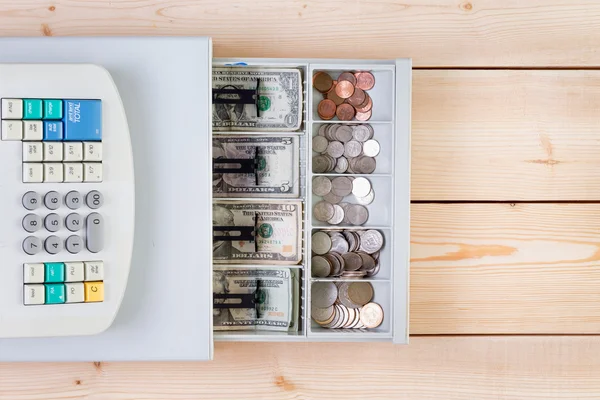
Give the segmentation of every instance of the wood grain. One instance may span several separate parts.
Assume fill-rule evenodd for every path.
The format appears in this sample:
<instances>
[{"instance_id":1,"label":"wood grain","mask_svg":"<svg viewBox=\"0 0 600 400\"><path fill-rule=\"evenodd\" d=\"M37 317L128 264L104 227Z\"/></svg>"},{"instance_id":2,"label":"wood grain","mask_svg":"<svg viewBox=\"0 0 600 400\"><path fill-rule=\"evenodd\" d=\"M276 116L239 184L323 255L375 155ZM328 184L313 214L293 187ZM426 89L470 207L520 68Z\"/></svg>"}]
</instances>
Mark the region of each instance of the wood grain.
<instances>
[{"instance_id":1,"label":"wood grain","mask_svg":"<svg viewBox=\"0 0 600 400\"><path fill-rule=\"evenodd\" d=\"M413 204L412 209L411 236L411 334L565 334L600 333L600 204Z\"/></svg>"},{"instance_id":2,"label":"wood grain","mask_svg":"<svg viewBox=\"0 0 600 400\"><path fill-rule=\"evenodd\" d=\"M600 156L600 117L600 71L428 70L413 71L412 190L412 200L600 200Z\"/></svg>"},{"instance_id":3,"label":"wood grain","mask_svg":"<svg viewBox=\"0 0 600 400\"><path fill-rule=\"evenodd\" d=\"M220 399L269 400L294 399L299 400L430 399L456 400L495 399L513 400L520 399L597 399L600 389L600 337L471 337L467 338L413 338L410 346L397 346L386 344L269 344L233 343L216 345L216 361L201 363L0 364L0 400L43 400L70 399L103 400L109 399L130 400L213 400Z\"/></svg>"},{"instance_id":4,"label":"wood grain","mask_svg":"<svg viewBox=\"0 0 600 400\"><path fill-rule=\"evenodd\" d=\"M366 1L327 0L262 0L258 2L241 0L174 0L167 2L148 0L123 1L67 0L0 0L0 36L117 35L201 35L215 38L215 56L374 58L412 57L416 66L600 66L600 31L596 28L600 22L600 4L595 0L503 0L408 0L400 2L392 0Z\"/></svg>"}]
</instances>

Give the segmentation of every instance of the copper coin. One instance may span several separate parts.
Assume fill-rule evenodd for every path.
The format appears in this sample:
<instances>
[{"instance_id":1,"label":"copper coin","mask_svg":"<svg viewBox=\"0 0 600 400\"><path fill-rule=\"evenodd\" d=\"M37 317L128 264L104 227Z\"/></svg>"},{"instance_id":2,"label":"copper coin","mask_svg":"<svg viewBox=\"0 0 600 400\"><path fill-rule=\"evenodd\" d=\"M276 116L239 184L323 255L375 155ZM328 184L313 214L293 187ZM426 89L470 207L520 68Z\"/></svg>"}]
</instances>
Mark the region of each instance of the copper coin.
<instances>
[{"instance_id":1,"label":"copper coin","mask_svg":"<svg viewBox=\"0 0 600 400\"><path fill-rule=\"evenodd\" d=\"M369 90L373 88L375 83L375 79L372 73L368 72L360 72L356 78L356 86L359 88L363 90Z\"/></svg>"},{"instance_id":2,"label":"copper coin","mask_svg":"<svg viewBox=\"0 0 600 400\"><path fill-rule=\"evenodd\" d=\"M335 91L338 96L344 99L346 99L350 97L354 92L355 87L353 86L351 82L347 81L338 81L338 82L335 88Z\"/></svg>"},{"instance_id":3,"label":"copper coin","mask_svg":"<svg viewBox=\"0 0 600 400\"><path fill-rule=\"evenodd\" d=\"M336 107L335 103L331 100L327 99L323 99L318 105L318 113L321 118L325 120L329 120L333 118L336 114Z\"/></svg>"},{"instance_id":4,"label":"copper coin","mask_svg":"<svg viewBox=\"0 0 600 400\"><path fill-rule=\"evenodd\" d=\"M348 104L349 104L355 107L362 105L366 98L365 92L361 89L359 88L355 88L354 93L347 100Z\"/></svg>"},{"instance_id":5,"label":"copper coin","mask_svg":"<svg viewBox=\"0 0 600 400\"><path fill-rule=\"evenodd\" d=\"M356 117L357 120L362 121L366 121L370 119L372 114L372 112L370 109L369 111L362 113L364 112L357 112L355 117Z\"/></svg>"},{"instance_id":6,"label":"copper coin","mask_svg":"<svg viewBox=\"0 0 600 400\"><path fill-rule=\"evenodd\" d=\"M356 85L357 81L356 77L350 72L343 72L339 75L338 80L339 81L348 81L354 86Z\"/></svg>"},{"instance_id":7,"label":"copper coin","mask_svg":"<svg viewBox=\"0 0 600 400\"><path fill-rule=\"evenodd\" d=\"M329 91L326 95L326 98L331 100L338 106L344 102L345 100L337 95L335 91L335 86L332 87L334 90Z\"/></svg>"},{"instance_id":8,"label":"copper coin","mask_svg":"<svg viewBox=\"0 0 600 400\"><path fill-rule=\"evenodd\" d=\"M371 110L373 105L372 99L371 98L368 94L364 92L362 93L365 93L365 101L361 104L358 106L356 106L356 111L359 112L367 112Z\"/></svg>"},{"instance_id":9,"label":"copper coin","mask_svg":"<svg viewBox=\"0 0 600 400\"><path fill-rule=\"evenodd\" d=\"M354 107L348 104L341 104L341 105L337 107L336 114L339 119L345 121L349 121L353 119L355 115L355 111ZM370 118L370 113L369 116Z\"/></svg>"},{"instance_id":10,"label":"copper coin","mask_svg":"<svg viewBox=\"0 0 600 400\"><path fill-rule=\"evenodd\" d=\"M333 84L333 80L330 75L324 72L317 72L313 77L313 85L319 92L324 93L330 90Z\"/></svg>"}]
</instances>

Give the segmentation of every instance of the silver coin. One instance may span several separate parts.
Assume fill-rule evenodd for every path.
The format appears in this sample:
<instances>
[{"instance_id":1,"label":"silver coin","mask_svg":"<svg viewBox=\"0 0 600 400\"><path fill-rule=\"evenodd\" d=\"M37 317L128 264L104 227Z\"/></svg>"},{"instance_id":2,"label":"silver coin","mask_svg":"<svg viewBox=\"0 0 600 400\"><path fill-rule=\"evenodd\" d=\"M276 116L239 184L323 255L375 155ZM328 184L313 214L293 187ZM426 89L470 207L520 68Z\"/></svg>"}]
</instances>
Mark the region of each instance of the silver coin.
<instances>
[{"instance_id":1,"label":"silver coin","mask_svg":"<svg viewBox=\"0 0 600 400\"><path fill-rule=\"evenodd\" d=\"M327 157L322 155L318 155L318 156L313 157L312 162L313 168L313 172L316 173L323 173L328 172L327 170L330 164L330 163Z\"/></svg>"},{"instance_id":2,"label":"silver coin","mask_svg":"<svg viewBox=\"0 0 600 400\"><path fill-rule=\"evenodd\" d=\"M325 254L331 250L332 245L332 241L330 236L326 233L321 231L317 231L312 235L311 240L311 245L312 251L316 254L321 255Z\"/></svg>"},{"instance_id":3,"label":"silver coin","mask_svg":"<svg viewBox=\"0 0 600 400\"><path fill-rule=\"evenodd\" d=\"M358 270L362 267L363 263L362 259L359 254L352 252L348 252L344 254L342 254L343 259L344 257L346 267L344 268L348 271L354 271Z\"/></svg>"},{"instance_id":4,"label":"silver coin","mask_svg":"<svg viewBox=\"0 0 600 400\"><path fill-rule=\"evenodd\" d=\"M317 282L312 284L311 290L312 304L316 307L322 308L326 308L334 304L338 296L338 290L335 284L331 282Z\"/></svg>"},{"instance_id":5,"label":"silver coin","mask_svg":"<svg viewBox=\"0 0 600 400\"><path fill-rule=\"evenodd\" d=\"M352 193L357 197L364 197L368 195L371 191L372 187L370 181L367 179L363 177L357 177L352 183Z\"/></svg>"},{"instance_id":6,"label":"silver coin","mask_svg":"<svg viewBox=\"0 0 600 400\"><path fill-rule=\"evenodd\" d=\"M357 254L361 257L362 261L362 263L361 270L366 271L368 271L374 269L376 265L376 261L368 254L364 252L358 252Z\"/></svg>"},{"instance_id":7,"label":"silver coin","mask_svg":"<svg viewBox=\"0 0 600 400\"><path fill-rule=\"evenodd\" d=\"M371 189L370 193L367 196L363 197L356 197L357 204L358 203L362 205L367 205L371 204L374 200L374 196L375 194L373 190Z\"/></svg>"},{"instance_id":8,"label":"silver coin","mask_svg":"<svg viewBox=\"0 0 600 400\"><path fill-rule=\"evenodd\" d=\"M339 124L331 124L325 133L325 136L328 140L333 141L337 140L335 134L336 136L337 129L341 128Z\"/></svg>"},{"instance_id":9,"label":"silver coin","mask_svg":"<svg viewBox=\"0 0 600 400\"><path fill-rule=\"evenodd\" d=\"M352 180L347 177L337 177L332 180L332 188L331 192L339 196L343 197L348 195L352 193L353 185Z\"/></svg>"},{"instance_id":10,"label":"silver coin","mask_svg":"<svg viewBox=\"0 0 600 400\"><path fill-rule=\"evenodd\" d=\"M338 173L345 173L347 170L349 163L347 158L343 156L339 158L338 157L334 171Z\"/></svg>"},{"instance_id":11,"label":"silver coin","mask_svg":"<svg viewBox=\"0 0 600 400\"><path fill-rule=\"evenodd\" d=\"M340 203L343 198L342 196L338 196L335 194L331 192L324 196L323 195L323 200L331 204L336 204Z\"/></svg>"},{"instance_id":12,"label":"silver coin","mask_svg":"<svg viewBox=\"0 0 600 400\"><path fill-rule=\"evenodd\" d=\"M369 135L368 139L369 139L373 138L374 134L374 128L369 124L364 124L369 131Z\"/></svg>"},{"instance_id":13,"label":"silver coin","mask_svg":"<svg viewBox=\"0 0 600 400\"><path fill-rule=\"evenodd\" d=\"M345 125L343 125L338 128L335 134L337 140L338 140L344 143L349 142L353 137L353 128L349 126Z\"/></svg>"},{"instance_id":14,"label":"silver coin","mask_svg":"<svg viewBox=\"0 0 600 400\"><path fill-rule=\"evenodd\" d=\"M318 153L323 153L327 150L329 143L329 141L323 136L314 136L312 139L312 150Z\"/></svg>"},{"instance_id":15,"label":"silver coin","mask_svg":"<svg viewBox=\"0 0 600 400\"><path fill-rule=\"evenodd\" d=\"M336 254L331 252L324 255L324 257L331 263L332 267L332 271L329 276L340 276L343 271L343 267L340 261L335 255Z\"/></svg>"},{"instance_id":16,"label":"silver coin","mask_svg":"<svg viewBox=\"0 0 600 400\"><path fill-rule=\"evenodd\" d=\"M333 317L334 313L334 308L335 307L331 306L325 308L321 308L312 306L311 309L311 316L316 322L320 324L324 322L326 322L331 318Z\"/></svg>"},{"instance_id":17,"label":"silver coin","mask_svg":"<svg viewBox=\"0 0 600 400\"><path fill-rule=\"evenodd\" d=\"M376 167L376 159L371 157L365 156L361 156L356 159L355 164L356 170L357 168L358 173L369 174L373 173L375 171Z\"/></svg>"},{"instance_id":18,"label":"silver coin","mask_svg":"<svg viewBox=\"0 0 600 400\"><path fill-rule=\"evenodd\" d=\"M333 204L334 210L334 215L327 221L329 224L336 225L340 224L343 220L345 214L343 209L337 204Z\"/></svg>"},{"instance_id":19,"label":"silver coin","mask_svg":"<svg viewBox=\"0 0 600 400\"><path fill-rule=\"evenodd\" d=\"M370 255L377 261L378 261L380 256L380 251L377 251L372 254Z\"/></svg>"},{"instance_id":20,"label":"silver coin","mask_svg":"<svg viewBox=\"0 0 600 400\"><path fill-rule=\"evenodd\" d=\"M344 202L345 203L340 203L340 205L344 210L344 214L345 212L344 218L342 222L345 225L350 224L349 220L348 219L348 209L351 205L350 203L346 203Z\"/></svg>"},{"instance_id":21,"label":"silver coin","mask_svg":"<svg viewBox=\"0 0 600 400\"><path fill-rule=\"evenodd\" d=\"M331 249L330 251L338 253L343 255L343 254L348 252L349 248L349 244L345 239L345 237L341 234L337 234L339 235L332 236L331 239Z\"/></svg>"},{"instance_id":22,"label":"silver coin","mask_svg":"<svg viewBox=\"0 0 600 400\"><path fill-rule=\"evenodd\" d=\"M357 157L361 154L363 146L362 146L360 142L353 140L351 140L344 144L344 156L349 157Z\"/></svg>"},{"instance_id":23,"label":"silver coin","mask_svg":"<svg viewBox=\"0 0 600 400\"><path fill-rule=\"evenodd\" d=\"M362 125L355 125L353 131L353 135L354 139L360 142L364 142L368 140L370 137L370 132L368 128L364 125L360 124Z\"/></svg>"},{"instance_id":24,"label":"silver coin","mask_svg":"<svg viewBox=\"0 0 600 400\"><path fill-rule=\"evenodd\" d=\"M332 141L328 143L327 150L326 150L328 155L332 156L330 157L338 158L344 154L344 144L338 141Z\"/></svg>"},{"instance_id":25,"label":"silver coin","mask_svg":"<svg viewBox=\"0 0 600 400\"><path fill-rule=\"evenodd\" d=\"M331 273L332 267L331 263L323 256L318 255L311 258L311 272L313 277L322 278L328 277Z\"/></svg>"},{"instance_id":26,"label":"silver coin","mask_svg":"<svg viewBox=\"0 0 600 400\"><path fill-rule=\"evenodd\" d=\"M371 277L377 275L380 270L380 265L377 263L375 267L375 268L371 269L373 270L366 271L366 277Z\"/></svg>"},{"instance_id":27,"label":"silver coin","mask_svg":"<svg viewBox=\"0 0 600 400\"><path fill-rule=\"evenodd\" d=\"M343 233L344 236L349 245L349 250L350 252L354 251L354 249L356 245L356 240L354 235L349 231L345 230Z\"/></svg>"},{"instance_id":28,"label":"silver coin","mask_svg":"<svg viewBox=\"0 0 600 400\"><path fill-rule=\"evenodd\" d=\"M329 220L334 216L335 212L333 204L325 201L321 201L314 205L313 212L314 216L318 221L325 222Z\"/></svg>"},{"instance_id":29,"label":"silver coin","mask_svg":"<svg viewBox=\"0 0 600 400\"><path fill-rule=\"evenodd\" d=\"M363 225L368 219L369 214L367 208L361 205L354 204L349 206L346 213L349 223L353 225Z\"/></svg>"},{"instance_id":30,"label":"silver coin","mask_svg":"<svg viewBox=\"0 0 600 400\"><path fill-rule=\"evenodd\" d=\"M382 233L377 230L371 230L366 230L360 239L360 250L366 252L364 253L372 254L378 251L383 247L384 239Z\"/></svg>"},{"instance_id":31,"label":"silver coin","mask_svg":"<svg viewBox=\"0 0 600 400\"><path fill-rule=\"evenodd\" d=\"M376 140L370 139L363 143L362 150L365 155L371 157L375 157L379 154L380 150L380 144Z\"/></svg>"},{"instance_id":32,"label":"silver coin","mask_svg":"<svg viewBox=\"0 0 600 400\"><path fill-rule=\"evenodd\" d=\"M327 177L323 176L319 176L312 179L312 192L316 195L321 197L331 192L332 184L331 180Z\"/></svg>"},{"instance_id":33,"label":"silver coin","mask_svg":"<svg viewBox=\"0 0 600 400\"><path fill-rule=\"evenodd\" d=\"M326 124L324 124L320 126L318 130L318 135L321 136L325 136L325 133L328 127L328 125Z\"/></svg>"}]
</instances>

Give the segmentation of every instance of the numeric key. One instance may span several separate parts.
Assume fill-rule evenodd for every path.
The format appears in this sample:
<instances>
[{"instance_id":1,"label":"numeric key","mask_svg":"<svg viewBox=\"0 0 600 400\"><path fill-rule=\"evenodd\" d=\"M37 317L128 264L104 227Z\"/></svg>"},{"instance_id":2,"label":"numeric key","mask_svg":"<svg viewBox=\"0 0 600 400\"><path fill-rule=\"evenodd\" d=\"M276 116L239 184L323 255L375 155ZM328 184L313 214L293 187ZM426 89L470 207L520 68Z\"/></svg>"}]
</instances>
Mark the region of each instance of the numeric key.
<instances>
[{"instance_id":1,"label":"numeric key","mask_svg":"<svg viewBox=\"0 0 600 400\"><path fill-rule=\"evenodd\" d=\"M96 190L94 190L89 192L86 196L86 203L88 207L92 209L96 209L100 208L103 204L103 197L102 193Z\"/></svg>"},{"instance_id":2,"label":"numeric key","mask_svg":"<svg viewBox=\"0 0 600 400\"><path fill-rule=\"evenodd\" d=\"M24 195L22 199L22 203L24 207L28 210L34 210L38 208L41 202L41 196L37 193L33 191L29 191L24 194Z\"/></svg>"},{"instance_id":3,"label":"numeric key","mask_svg":"<svg viewBox=\"0 0 600 400\"><path fill-rule=\"evenodd\" d=\"M62 249L62 244L60 239L56 236L50 236L45 240L44 245L44 247L46 251L50 254L55 254L59 253Z\"/></svg>"},{"instance_id":4,"label":"numeric key","mask_svg":"<svg viewBox=\"0 0 600 400\"><path fill-rule=\"evenodd\" d=\"M59 208L61 204L61 200L59 195L58 192L54 191L50 191L45 195L44 199L44 203L47 208L51 210L55 210Z\"/></svg>"},{"instance_id":5,"label":"numeric key","mask_svg":"<svg viewBox=\"0 0 600 400\"><path fill-rule=\"evenodd\" d=\"M42 224L41 217L35 214L30 213L25 216L22 221L22 225L26 232L33 233L40 229Z\"/></svg>"},{"instance_id":6,"label":"numeric key","mask_svg":"<svg viewBox=\"0 0 600 400\"><path fill-rule=\"evenodd\" d=\"M42 249L42 243L40 239L36 237L30 236L23 241L23 249L27 255L34 255L39 253Z\"/></svg>"},{"instance_id":7,"label":"numeric key","mask_svg":"<svg viewBox=\"0 0 600 400\"><path fill-rule=\"evenodd\" d=\"M54 213L50 213L52 214L47 215L44 221L44 225L46 229L50 232L57 232L61 227L61 220L58 214Z\"/></svg>"}]
</instances>

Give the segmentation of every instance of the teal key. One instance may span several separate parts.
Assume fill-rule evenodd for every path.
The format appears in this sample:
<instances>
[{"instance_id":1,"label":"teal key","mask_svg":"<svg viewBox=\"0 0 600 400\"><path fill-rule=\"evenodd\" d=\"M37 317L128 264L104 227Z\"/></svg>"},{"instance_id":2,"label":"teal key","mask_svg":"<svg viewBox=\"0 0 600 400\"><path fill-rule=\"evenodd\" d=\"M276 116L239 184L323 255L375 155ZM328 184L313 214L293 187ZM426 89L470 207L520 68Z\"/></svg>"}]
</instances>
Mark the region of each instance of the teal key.
<instances>
[{"instance_id":1,"label":"teal key","mask_svg":"<svg viewBox=\"0 0 600 400\"><path fill-rule=\"evenodd\" d=\"M50 100L43 100L44 114L42 119L53 119L57 120L62 119L63 115L63 104L62 100L48 99Z\"/></svg>"},{"instance_id":2,"label":"teal key","mask_svg":"<svg viewBox=\"0 0 600 400\"><path fill-rule=\"evenodd\" d=\"M42 100L38 99L24 99L24 110L23 119L30 120L42 120Z\"/></svg>"},{"instance_id":3,"label":"teal key","mask_svg":"<svg viewBox=\"0 0 600 400\"><path fill-rule=\"evenodd\" d=\"M64 263L44 263L45 269L45 283L60 283L65 281L65 267Z\"/></svg>"},{"instance_id":4,"label":"teal key","mask_svg":"<svg viewBox=\"0 0 600 400\"><path fill-rule=\"evenodd\" d=\"M46 284L45 287L46 288L45 292L45 296L46 304L60 304L65 303L66 294L65 285L63 284Z\"/></svg>"}]
</instances>

